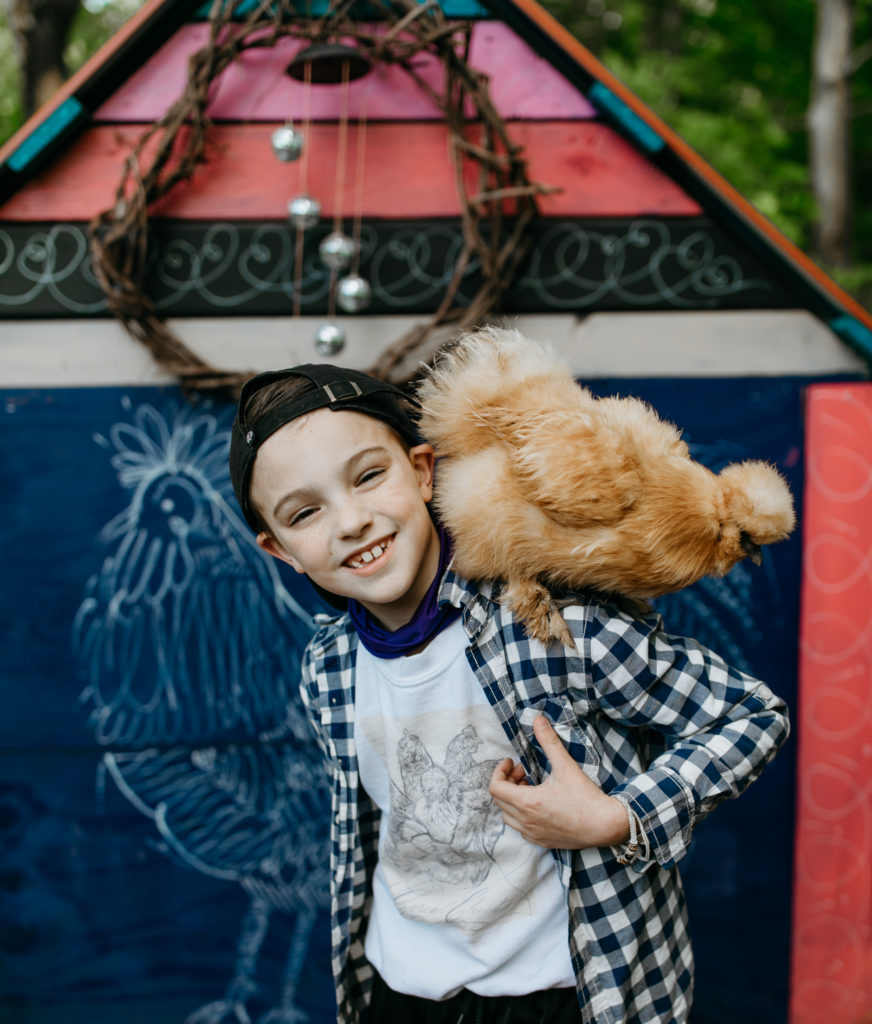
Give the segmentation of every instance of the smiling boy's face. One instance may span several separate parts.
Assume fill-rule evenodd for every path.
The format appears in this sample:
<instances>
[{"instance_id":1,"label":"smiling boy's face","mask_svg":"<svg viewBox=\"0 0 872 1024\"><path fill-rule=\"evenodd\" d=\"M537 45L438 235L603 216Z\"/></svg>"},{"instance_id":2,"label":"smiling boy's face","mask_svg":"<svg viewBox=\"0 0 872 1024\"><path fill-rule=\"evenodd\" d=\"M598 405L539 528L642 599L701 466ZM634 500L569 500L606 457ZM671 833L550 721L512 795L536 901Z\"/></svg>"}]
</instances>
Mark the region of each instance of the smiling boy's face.
<instances>
[{"instance_id":1,"label":"smiling boy's face","mask_svg":"<svg viewBox=\"0 0 872 1024\"><path fill-rule=\"evenodd\" d=\"M258 545L331 593L357 600L387 628L393 630L409 621L436 575L439 559L439 539L426 505L432 496L434 454L431 446L424 444L407 450L384 422L357 412L320 409L282 426L259 448L251 478L250 495L270 532L258 535Z\"/></svg>"}]
</instances>

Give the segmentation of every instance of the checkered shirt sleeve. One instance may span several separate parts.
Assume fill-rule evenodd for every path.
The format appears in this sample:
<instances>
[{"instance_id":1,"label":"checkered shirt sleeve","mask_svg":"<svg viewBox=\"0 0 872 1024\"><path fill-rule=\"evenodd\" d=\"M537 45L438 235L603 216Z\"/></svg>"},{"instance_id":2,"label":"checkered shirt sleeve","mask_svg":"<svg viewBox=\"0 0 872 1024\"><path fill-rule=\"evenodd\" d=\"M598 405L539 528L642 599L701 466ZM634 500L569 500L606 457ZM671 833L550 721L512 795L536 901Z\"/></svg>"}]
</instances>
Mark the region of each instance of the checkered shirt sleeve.
<instances>
[{"instance_id":1,"label":"checkered shirt sleeve","mask_svg":"<svg viewBox=\"0 0 872 1024\"><path fill-rule=\"evenodd\" d=\"M739 795L760 773L789 735L789 726L785 704L763 683L728 666L719 656L696 641L665 634L659 615L638 620L601 606L593 606L585 638L585 652L596 705L614 723L634 729L652 727L664 736L667 748L639 774L632 775L609 792L620 797L636 812L650 844L652 856L663 866L669 866L685 855L693 828L722 800Z\"/></svg>"},{"instance_id":2,"label":"checkered shirt sleeve","mask_svg":"<svg viewBox=\"0 0 872 1024\"><path fill-rule=\"evenodd\" d=\"M355 1024L368 1000L373 972L365 957L364 944L365 929L369 914L371 873L374 866L379 828L379 813L366 794L359 790L356 758L353 749L353 668L356 639L345 620L335 620L316 632L304 654L301 679L301 696L313 726L318 743L326 759L332 794L330 833L332 965L336 990L337 1020L346 1024Z\"/></svg>"}]
</instances>

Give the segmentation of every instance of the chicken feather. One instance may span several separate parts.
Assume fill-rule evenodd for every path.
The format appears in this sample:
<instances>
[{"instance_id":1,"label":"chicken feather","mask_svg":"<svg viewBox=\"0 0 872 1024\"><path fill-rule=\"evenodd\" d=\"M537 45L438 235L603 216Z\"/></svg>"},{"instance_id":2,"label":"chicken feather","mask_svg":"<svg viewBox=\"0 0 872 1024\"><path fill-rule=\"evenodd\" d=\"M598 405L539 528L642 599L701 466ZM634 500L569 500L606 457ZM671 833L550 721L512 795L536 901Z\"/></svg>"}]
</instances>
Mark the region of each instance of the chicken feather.
<instances>
[{"instance_id":1,"label":"chicken feather","mask_svg":"<svg viewBox=\"0 0 872 1024\"><path fill-rule=\"evenodd\" d=\"M464 576L505 581L501 597L524 622L528 633L543 641L572 642L551 590L595 589L639 602L683 588L706 575L722 576L745 556L758 561L760 547L786 538L796 523L788 485L775 468L759 460L730 464L717 475L693 459L677 428L661 419L649 405L635 398L598 398L575 381L569 369L546 344L529 340L515 330L490 327L465 335L444 354L419 387L421 433L434 445L439 459L434 503L455 544L455 566Z\"/></svg>"}]
</instances>

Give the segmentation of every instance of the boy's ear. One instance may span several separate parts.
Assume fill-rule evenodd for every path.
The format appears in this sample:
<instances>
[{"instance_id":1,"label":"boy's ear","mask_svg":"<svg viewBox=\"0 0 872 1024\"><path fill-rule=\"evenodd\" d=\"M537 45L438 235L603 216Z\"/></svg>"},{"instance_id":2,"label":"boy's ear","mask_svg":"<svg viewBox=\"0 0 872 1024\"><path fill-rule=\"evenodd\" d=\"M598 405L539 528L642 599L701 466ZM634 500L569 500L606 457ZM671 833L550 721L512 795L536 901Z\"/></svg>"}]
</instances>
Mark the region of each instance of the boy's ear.
<instances>
[{"instance_id":1,"label":"boy's ear","mask_svg":"<svg viewBox=\"0 0 872 1024\"><path fill-rule=\"evenodd\" d=\"M418 477L422 495L426 503L432 499L435 458L435 449L428 443L424 443L409 448L409 457Z\"/></svg>"},{"instance_id":2,"label":"boy's ear","mask_svg":"<svg viewBox=\"0 0 872 1024\"><path fill-rule=\"evenodd\" d=\"M273 536L265 532L261 532L256 538L256 542L261 549L273 557L288 564L297 572L303 574L303 569L299 564L284 548Z\"/></svg>"}]
</instances>

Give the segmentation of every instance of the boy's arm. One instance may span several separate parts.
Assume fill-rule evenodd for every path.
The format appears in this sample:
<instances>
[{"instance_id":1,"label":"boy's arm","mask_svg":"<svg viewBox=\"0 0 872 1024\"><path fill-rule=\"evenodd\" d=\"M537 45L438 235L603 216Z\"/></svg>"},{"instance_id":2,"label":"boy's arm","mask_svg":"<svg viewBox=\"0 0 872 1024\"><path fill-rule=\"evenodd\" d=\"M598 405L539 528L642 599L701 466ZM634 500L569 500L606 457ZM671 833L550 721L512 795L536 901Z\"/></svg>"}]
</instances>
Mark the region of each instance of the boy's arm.
<instances>
[{"instance_id":1,"label":"boy's arm","mask_svg":"<svg viewBox=\"0 0 872 1024\"><path fill-rule=\"evenodd\" d=\"M673 637L662 631L659 616L638 620L596 608L583 642L596 704L611 719L634 728L654 727L666 738L666 750L641 774L631 777L610 791L610 795L622 798L637 815L656 861L667 867L681 858L689 845L692 828L722 799L737 796L757 777L790 732L785 705L765 684L727 666L723 659L694 640Z\"/></svg>"}]
</instances>

